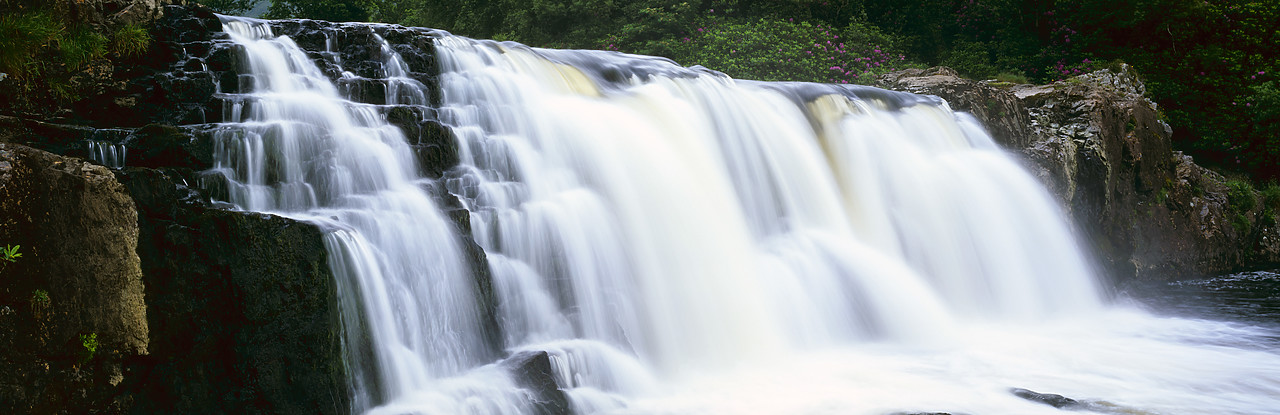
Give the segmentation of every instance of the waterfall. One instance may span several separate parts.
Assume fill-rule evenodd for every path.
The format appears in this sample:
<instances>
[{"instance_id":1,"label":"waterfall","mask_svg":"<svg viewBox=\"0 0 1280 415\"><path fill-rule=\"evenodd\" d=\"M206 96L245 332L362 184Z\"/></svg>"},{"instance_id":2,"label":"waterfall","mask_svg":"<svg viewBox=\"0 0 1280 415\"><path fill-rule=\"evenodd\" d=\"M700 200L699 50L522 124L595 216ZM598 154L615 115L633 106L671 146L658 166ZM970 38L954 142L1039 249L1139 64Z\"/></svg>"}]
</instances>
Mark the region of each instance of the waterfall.
<instances>
[{"instance_id":1,"label":"waterfall","mask_svg":"<svg viewBox=\"0 0 1280 415\"><path fill-rule=\"evenodd\" d=\"M119 169L125 167L127 155L127 148L123 145L114 143L110 141L94 140L87 140L86 146L90 160L107 167Z\"/></svg>"},{"instance_id":2,"label":"waterfall","mask_svg":"<svg viewBox=\"0 0 1280 415\"><path fill-rule=\"evenodd\" d=\"M401 131L387 123L376 106L347 101L291 38L274 36L269 26L260 21L226 18L224 28L241 47L254 90L230 96L232 121L215 132L215 166L208 174L227 200L242 209L280 214L316 222L328 229L326 241L330 254L330 265L337 277L345 328L348 369L352 374L356 409L427 389L435 379L456 375L489 359L492 352L483 336L482 316L468 265L464 260L456 233L432 200L429 182L419 177L414 156Z\"/></svg>"},{"instance_id":3,"label":"waterfall","mask_svg":"<svg viewBox=\"0 0 1280 415\"><path fill-rule=\"evenodd\" d=\"M312 60L340 66L330 39L313 57L261 20L223 17L224 29L242 50L241 90L221 94L227 102L205 187L240 209L290 216L322 225L339 290L354 413L384 414L707 413L882 413L941 410L974 413L1053 413L1058 410L1008 395L1011 386L1102 398L1116 411L1186 409L1229 412L1280 404L1280 359L1264 351L1231 351L1202 347L1184 337L1256 336L1247 330L1191 321L1162 320L1110 306L1053 198L970 117L952 112L942 100L861 87L738 81L705 69L680 67L669 60L608 52L547 50L436 33L440 104L429 109L456 139L460 163L437 179L426 178L403 132L386 121L389 107L431 107L431 95L388 41L374 34L386 103L354 103ZM454 197L469 214L470 241L441 208ZM1194 391L1247 389L1245 403ZM547 372L530 374L524 363L545 355ZM472 242L483 250L487 265L467 260ZM554 385L531 386L529 376L544 376Z\"/></svg>"}]
</instances>

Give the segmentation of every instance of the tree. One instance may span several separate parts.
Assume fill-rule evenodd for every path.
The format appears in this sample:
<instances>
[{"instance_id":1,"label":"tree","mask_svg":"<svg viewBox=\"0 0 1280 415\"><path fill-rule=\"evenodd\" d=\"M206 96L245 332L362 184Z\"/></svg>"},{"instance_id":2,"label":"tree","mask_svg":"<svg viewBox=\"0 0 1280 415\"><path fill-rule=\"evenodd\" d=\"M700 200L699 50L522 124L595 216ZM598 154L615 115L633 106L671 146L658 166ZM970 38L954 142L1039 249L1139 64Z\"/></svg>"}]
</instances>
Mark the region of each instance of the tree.
<instances>
[{"instance_id":1,"label":"tree","mask_svg":"<svg viewBox=\"0 0 1280 415\"><path fill-rule=\"evenodd\" d=\"M243 13L251 9L257 1L255 0L200 0L200 3L208 7L221 14L236 15Z\"/></svg>"},{"instance_id":2,"label":"tree","mask_svg":"<svg viewBox=\"0 0 1280 415\"><path fill-rule=\"evenodd\" d=\"M274 19L295 18L302 18L342 22L361 22L368 21L375 7L373 0L273 0L273 1L265 17Z\"/></svg>"}]
</instances>

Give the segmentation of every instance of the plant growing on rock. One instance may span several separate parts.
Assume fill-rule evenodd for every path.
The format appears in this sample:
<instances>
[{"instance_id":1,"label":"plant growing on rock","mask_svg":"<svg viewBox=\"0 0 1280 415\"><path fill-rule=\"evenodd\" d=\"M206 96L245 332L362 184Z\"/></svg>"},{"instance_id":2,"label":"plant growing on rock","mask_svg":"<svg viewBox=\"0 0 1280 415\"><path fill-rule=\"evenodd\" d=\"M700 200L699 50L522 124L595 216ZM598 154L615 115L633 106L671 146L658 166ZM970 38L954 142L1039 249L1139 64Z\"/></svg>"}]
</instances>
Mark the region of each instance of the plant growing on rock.
<instances>
[{"instance_id":1,"label":"plant growing on rock","mask_svg":"<svg viewBox=\"0 0 1280 415\"><path fill-rule=\"evenodd\" d=\"M47 292L40 289L38 289L33 291L30 301L33 305L38 304L42 304L47 305L50 301L50 299Z\"/></svg>"},{"instance_id":2,"label":"plant growing on rock","mask_svg":"<svg viewBox=\"0 0 1280 415\"><path fill-rule=\"evenodd\" d=\"M96 333L90 333L86 334L81 334L80 338L83 349L81 351L81 363L85 363L93 359L99 345Z\"/></svg>"},{"instance_id":3,"label":"plant growing on rock","mask_svg":"<svg viewBox=\"0 0 1280 415\"><path fill-rule=\"evenodd\" d=\"M32 13L17 13L0 16L0 71L16 79L25 79L39 74L40 66L35 54L63 33L63 26L47 12L34 12Z\"/></svg>"},{"instance_id":4,"label":"plant growing on rock","mask_svg":"<svg viewBox=\"0 0 1280 415\"><path fill-rule=\"evenodd\" d=\"M112 36L111 48L117 55L130 57L139 55L149 47L151 42L151 38L146 28L136 24L128 24L117 29Z\"/></svg>"},{"instance_id":5,"label":"plant growing on rock","mask_svg":"<svg viewBox=\"0 0 1280 415\"><path fill-rule=\"evenodd\" d=\"M0 259L11 263L17 261L15 260L23 255L18 251L21 245L15 245L11 246L7 245L3 248L0 248Z\"/></svg>"}]
</instances>

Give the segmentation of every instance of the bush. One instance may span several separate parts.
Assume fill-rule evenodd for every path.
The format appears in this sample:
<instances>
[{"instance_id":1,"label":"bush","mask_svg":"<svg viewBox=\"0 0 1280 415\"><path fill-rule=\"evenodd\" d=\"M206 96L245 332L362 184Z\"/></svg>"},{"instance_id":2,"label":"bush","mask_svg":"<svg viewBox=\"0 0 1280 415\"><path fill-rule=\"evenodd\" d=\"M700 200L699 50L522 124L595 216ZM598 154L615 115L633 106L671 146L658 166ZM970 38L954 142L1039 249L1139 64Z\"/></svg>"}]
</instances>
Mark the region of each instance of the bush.
<instances>
[{"instance_id":1,"label":"bush","mask_svg":"<svg viewBox=\"0 0 1280 415\"><path fill-rule=\"evenodd\" d=\"M1030 80L1025 74L1019 73L1001 72L994 77L999 82L1003 82L1013 84L1026 84L1030 83Z\"/></svg>"},{"instance_id":2,"label":"bush","mask_svg":"<svg viewBox=\"0 0 1280 415\"><path fill-rule=\"evenodd\" d=\"M113 52L120 56L136 56L147 50L151 41L150 33L144 27L134 24L130 24L121 27L115 31L112 37L111 45Z\"/></svg>"},{"instance_id":3,"label":"bush","mask_svg":"<svg viewBox=\"0 0 1280 415\"><path fill-rule=\"evenodd\" d=\"M64 29L62 24L54 20L48 12L28 12L11 14L0 16L0 71L18 79L26 79L33 76L38 76L39 68L36 54L55 39L61 36Z\"/></svg>"},{"instance_id":4,"label":"bush","mask_svg":"<svg viewBox=\"0 0 1280 415\"><path fill-rule=\"evenodd\" d=\"M1263 201L1265 208L1269 208L1274 211L1280 211L1280 184L1273 180L1267 183L1261 190L1261 198Z\"/></svg>"},{"instance_id":5,"label":"bush","mask_svg":"<svg viewBox=\"0 0 1280 415\"><path fill-rule=\"evenodd\" d=\"M1252 186L1248 181L1240 179L1232 179L1225 182L1228 189L1228 202L1232 210L1241 213L1253 210L1256 206L1257 200Z\"/></svg>"},{"instance_id":6,"label":"bush","mask_svg":"<svg viewBox=\"0 0 1280 415\"><path fill-rule=\"evenodd\" d=\"M106 37L87 27L82 26L72 30L69 36L58 39L58 51L67 70L74 71L81 68L90 62L105 56L107 41Z\"/></svg>"}]
</instances>

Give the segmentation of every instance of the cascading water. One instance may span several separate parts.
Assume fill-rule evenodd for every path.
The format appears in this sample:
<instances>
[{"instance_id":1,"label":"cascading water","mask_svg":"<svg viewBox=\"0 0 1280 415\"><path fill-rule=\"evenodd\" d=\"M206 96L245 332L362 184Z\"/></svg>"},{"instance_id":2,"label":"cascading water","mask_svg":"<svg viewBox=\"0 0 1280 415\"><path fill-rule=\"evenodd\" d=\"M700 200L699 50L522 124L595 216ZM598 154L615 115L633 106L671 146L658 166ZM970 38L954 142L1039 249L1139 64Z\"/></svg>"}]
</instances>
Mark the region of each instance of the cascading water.
<instances>
[{"instance_id":1,"label":"cascading water","mask_svg":"<svg viewBox=\"0 0 1280 415\"><path fill-rule=\"evenodd\" d=\"M310 220L327 228L331 265L339 280L355 411L368 413L525 414L561 411L511 369L513 357L545 352L554 382L575 413L782 414L871 414L940 410L970 413L1054 413L1059 410L1013 397L1007 389L1019 386L1093 399L1091 411L1120 413L1258 413L1280 406L1280 360L1273 347L1232 348L1209 340L1257 338L1251 329L1210 322L1160 319L1109 306L1051 197L969 118L954 114L939 100L878 90L820 85L741 82L660 59L601 52L543 50L437 34L442 104L436 111L458 141L460 164L438 182L423 178L402 132L385 122L382 106L349 102L290 38L274 36L262 21L224 17L225 29L242 49L253 91L229 94L209 186L238 207ZM470 214L472 235L487 257L493 292L486 294L464 259L463 242L432 199L443 189L459 197ZM376 35L389 105L427 105L429 96L394 49ZM484 309L488 294L496 300L496 310Z\"/></svg>"},{"instance_id":2,"label":"cascading water","mask_svg":"<svg viewBox=\"0 0 1280 415\"><path fill-rule=\"evenodd\" d=\"M400 130L386 123L376 106L348 102L295 43L287 37L276 37L262 21L226 18L224 28L244 50L245 66L255 89L227 97L230 119L215 135L215 165L210 178L230 203L247 210L275 213L314 221L330 229L326 241L330 254L330 264L338 280L347 337L348 369L353 375L354 402L357 409L428 390L436 378L454 376L491 359L492 352L485 340L476 293L453 227L443 218L428 191L429 183L418 177L416 161Z\"/></svg>"}]
</instances>

